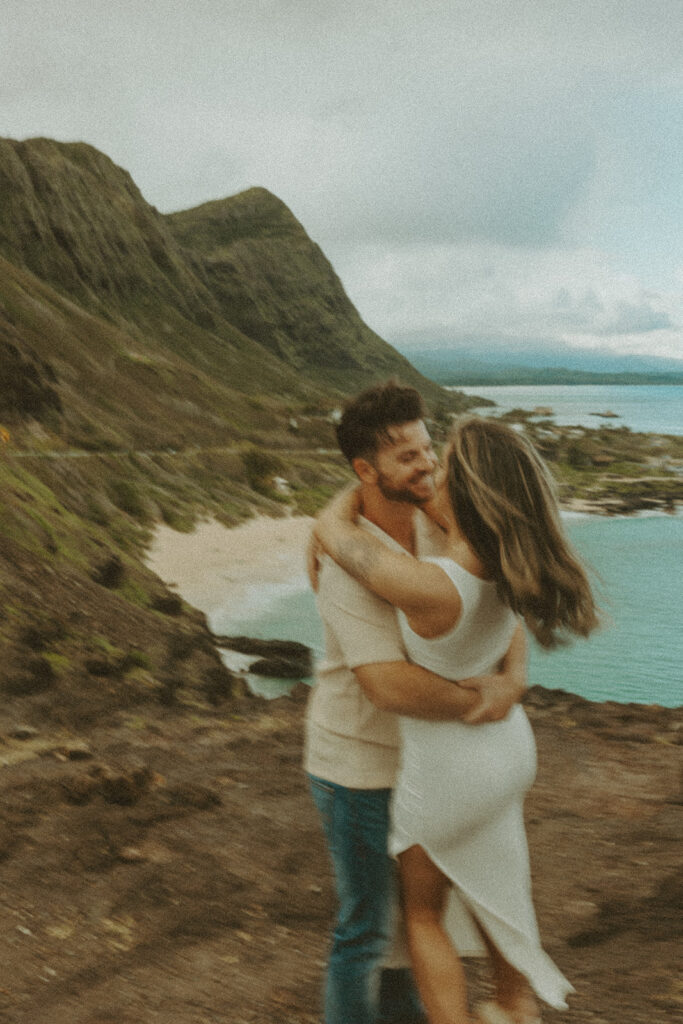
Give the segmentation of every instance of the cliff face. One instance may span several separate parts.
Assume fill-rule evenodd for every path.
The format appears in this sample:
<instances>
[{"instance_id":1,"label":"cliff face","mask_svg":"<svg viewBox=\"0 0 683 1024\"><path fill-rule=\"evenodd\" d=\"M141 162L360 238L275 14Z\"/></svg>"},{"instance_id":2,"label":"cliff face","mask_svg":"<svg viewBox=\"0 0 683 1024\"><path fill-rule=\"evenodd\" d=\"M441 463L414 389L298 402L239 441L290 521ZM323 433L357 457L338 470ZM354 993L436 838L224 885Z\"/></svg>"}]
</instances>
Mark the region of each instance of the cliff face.
<instances>
[{"instance_id":1,"label":"cliff face","mask_svg":"<svg viewBox=\"0 0 683 1024\"><path fill-rule=\"evenodd\" d=\"M91 146L36 139L23 142L0 140L0 257L7 261L0 270L0 337L11 337L21 369L42 360L53 367L54 403L31 403L31 416L62 406L62 424L79 438L83 431L71 421L88 419L86 395L106 425L113 392L127 397L116 409L117 432L125 436L130 426L139 441L141 427L149 422L154 444L158 433L180 427L184 437L205 444L212 434L219 441L250 422L244 396L270 396L269 421L284 424L296 405L337 401L340 392L353 391L376 379L393 374L421 388L427 400L457 407L456 400L431 383L363 323L326 258L284 204L262 188L166 217L145 201L129 174ZM26 407L10 395L16 375L0 380L0 407L15 420Z\"/></svg>"},{"instance_id":2,"label":"cliff face","mask_svg":"<svg viewBox=\"0 0 683 1024\"><path fill-rule=\"evenodd\" d=\"M458 401L423 378L363 324L326 259L288 209L270 193L260 189L166 218L146 202L128 174L91 146L37 139L24 142L0 140L0 669L0 703L15 702L21 720L58 717L93 700L92 716L100 715L109 693L136 704L151 699L168 700L207 678L207 668L175 654L193 646L176 635L186 630L204 644L194 625L139 561L152 524L159 520L186 530L201 511L233 524L252 513L314 512L348 472L336 450L330 413L346 394L392 372L420 387L429 403L455 408ZM209 698L219 700L220 677Z\"/></svg>"},{"instance_id":3,"label":"cliff face","mask_svg":"<svg viewBox=\"0 0 683 1024\"><path fill-rule=\"evenodd\" d=\"M233 197L169 216L167 220L173 235L193 256L205 282L226 317L245 334L288 363L312 376L321 376L342 387L368 373L375 377L393 373L415 381L415 371L402 357L366 326L346 295L340 280L318 246L312 241L288 208L267 190L255 188Z\"/></svg>"}]
</instances>

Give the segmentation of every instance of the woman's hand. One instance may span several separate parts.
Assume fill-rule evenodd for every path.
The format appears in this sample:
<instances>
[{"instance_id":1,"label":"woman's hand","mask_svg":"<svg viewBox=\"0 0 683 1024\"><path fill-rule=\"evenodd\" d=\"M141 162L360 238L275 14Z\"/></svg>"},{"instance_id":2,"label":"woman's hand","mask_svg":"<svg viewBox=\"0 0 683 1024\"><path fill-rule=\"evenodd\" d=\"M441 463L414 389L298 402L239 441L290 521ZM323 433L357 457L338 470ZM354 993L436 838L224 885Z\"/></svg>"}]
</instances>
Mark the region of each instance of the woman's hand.
<instances>
[{"instance_id":1,"label":"woman's hand","mask_svg":"<svg viewBox=\"0 0 683 1024\"><path fill-rule=\"evenodd\" d=\"M319 543L325 550L329 551L335 538L344 527L355 525L358 517L362 510L361 494L360 487L355 483L349 485L332 498L325 508L318 514L314 528L314 533Z\"/></svg>"},{"instance_id":2,"label":"woman's hand","mask_svg":"<svg viewBox=\"0 0 683 1024\"><path fill-rule=\"evenodd\" d=\"M421 506L422 511L441 529L447 533L451 524L443 511L436 504L433 500Z\"/></svg>"}]
</instances>

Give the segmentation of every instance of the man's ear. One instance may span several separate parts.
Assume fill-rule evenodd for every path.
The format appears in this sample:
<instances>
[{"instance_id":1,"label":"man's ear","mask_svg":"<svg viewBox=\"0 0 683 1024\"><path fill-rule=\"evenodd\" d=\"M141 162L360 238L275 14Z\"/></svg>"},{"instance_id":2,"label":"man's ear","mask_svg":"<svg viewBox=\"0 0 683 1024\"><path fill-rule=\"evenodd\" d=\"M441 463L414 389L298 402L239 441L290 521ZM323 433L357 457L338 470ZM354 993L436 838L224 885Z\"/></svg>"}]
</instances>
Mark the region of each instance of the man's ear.
<instances>
[{"instance_id":1,"label":"man's ear","mask_svg":"<svg viewBox=\"0 0 683 1024\"><path fill-rule=\"evenodd\" d=\"M358 477L361 483L373 485L376 484L378 477L377 471L371 463L362 457L358 457L353 460L351 464L354 471Z\"/></svg>"}]
</instances>

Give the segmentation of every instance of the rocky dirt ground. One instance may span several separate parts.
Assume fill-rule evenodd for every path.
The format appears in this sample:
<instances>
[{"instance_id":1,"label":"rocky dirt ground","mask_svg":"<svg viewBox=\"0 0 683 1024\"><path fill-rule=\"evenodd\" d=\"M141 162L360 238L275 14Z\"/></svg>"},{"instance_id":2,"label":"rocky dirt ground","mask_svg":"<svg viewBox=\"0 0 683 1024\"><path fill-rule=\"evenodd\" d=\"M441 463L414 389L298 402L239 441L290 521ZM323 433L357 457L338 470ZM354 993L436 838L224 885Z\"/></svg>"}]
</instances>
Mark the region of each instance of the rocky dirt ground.
<instances>
[{"instance_id":1,"label":"rocky dirt ground","mask_svg":"<svg viewBox=\"0 0 683 1024\"><path fill-rule=\"evenodd\" d=\"M334 900L326 855L299 765L305 686L299 685L290 696L268 703L247 696L225 709L151 707L118 713L84 733L25 727L6 718L0 741L1 785L0 822L0 1023L15 1024L312 1024L319 1021L320 989ZM683 1020L683 984L678 973L681 931L681 713L664 709L595 704L536 688L527 699L539 746L540 774L527 806L537 908L546 948L577 988L570 1012L545 1012L547 1024L656 1024ZM486 992L487 974L481 963L467 965L475 997Z\"/></svg>"}]
</instances>

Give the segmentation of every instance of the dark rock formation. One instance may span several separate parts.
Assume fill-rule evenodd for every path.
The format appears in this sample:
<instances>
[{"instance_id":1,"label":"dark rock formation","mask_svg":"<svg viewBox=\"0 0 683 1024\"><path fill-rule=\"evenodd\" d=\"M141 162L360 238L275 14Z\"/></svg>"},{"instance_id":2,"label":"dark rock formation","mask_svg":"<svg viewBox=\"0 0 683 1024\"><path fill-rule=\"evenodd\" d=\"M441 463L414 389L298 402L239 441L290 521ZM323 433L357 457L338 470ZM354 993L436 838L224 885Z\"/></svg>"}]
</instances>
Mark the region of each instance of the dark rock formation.
<instances>
[{"instance_id":1,"label":"dark rock formation","mask_svg":"<svg viewBox=\"0 0 683 1024\"><path fill-rule=\"evenodd\" d=\"M260 655L261 657L250 666L249 671L255 675L287 679L294 679L311 676L313 670L312 653L307 646L297 642L282 640L263 640L241 636L216 636L215 640L218 646L245 654Z\"/></svg>"}]
</instances>

